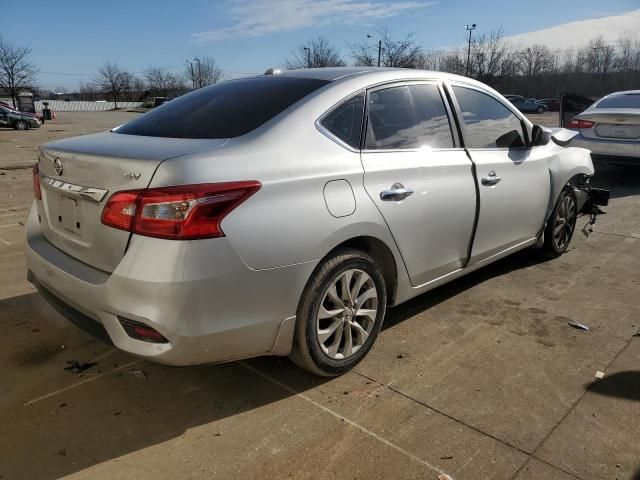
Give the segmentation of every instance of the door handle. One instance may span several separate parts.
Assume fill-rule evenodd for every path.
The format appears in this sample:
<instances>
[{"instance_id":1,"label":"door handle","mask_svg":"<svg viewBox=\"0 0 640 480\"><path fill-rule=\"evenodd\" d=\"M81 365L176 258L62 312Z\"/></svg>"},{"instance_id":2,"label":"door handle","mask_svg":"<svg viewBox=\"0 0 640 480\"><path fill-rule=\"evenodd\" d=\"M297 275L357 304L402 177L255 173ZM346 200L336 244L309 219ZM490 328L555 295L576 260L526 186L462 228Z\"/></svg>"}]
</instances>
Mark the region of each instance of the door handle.
<instances>
[{"instance_id":1,"label":"door handle","mask_svg":"<svg viewBox=\"0 0 640 480\"><path fill-rule=\"evenodd\" d=\"M501 181L501 177L497 176L495 172L493 170L489 172L488 176L481 177L481 181L482 185L487 186L491 186L495 185Z\"/></svg>"},{"instance_id":2,"label":"door handle","mask_svg":"<svg viewBox=\"0 0 640 480\"><path fill-rule=\"evenodd\" d=\"M404 199L411 195L415 191L409 188L405 188L401 183L394 183L389 190L381 191L380 196L381 200L386 201L399 201Z\"/></svg>"}]
</instances>

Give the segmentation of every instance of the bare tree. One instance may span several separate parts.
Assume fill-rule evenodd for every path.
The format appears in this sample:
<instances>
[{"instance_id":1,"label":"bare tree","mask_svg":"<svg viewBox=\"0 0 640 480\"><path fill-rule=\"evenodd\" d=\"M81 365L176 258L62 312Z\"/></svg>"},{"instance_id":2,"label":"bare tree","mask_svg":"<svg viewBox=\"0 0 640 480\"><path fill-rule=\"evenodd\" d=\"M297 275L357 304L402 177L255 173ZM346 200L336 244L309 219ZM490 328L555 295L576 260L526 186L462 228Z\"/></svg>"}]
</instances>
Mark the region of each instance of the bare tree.
<instances>
[{"instance_id":1,"label":"bare tree","mask_svg":"<svg viewBox=\"0 0 640 480\"><path fill-rule=\"evenodd\" d=\"M16 99L19 91L34 86L35 80L38 70L29 60L31 52L30 48L16 45L6 40L0 36L0 87L6 90L12 98L14 109L16 106Z\"/></svg>"},{"instance_id":2,"label":"bare tree","mask_svg":"<svg viewBox=\"0 0 640 480\"><path fill-rule=\"evenodd\" d=\"M181 89L181 82L177 75L174 74L159 67L149 67L144 74L149 89L154 93L164 97L168 96L169 92Z\"/></svg>"},{"instance_id":3,"label":"bare tree","mask_svg":"<svg viewBox=\"0 0 640 480\"><path fill-rule=\"evenodd\" d=\"M194 61L188 63L185 74L187 81L191 82L194 89L200 88L217 83L224 79L224 73L217 65L214 59L210 57L204 57L202 58L195 58Z\"/></svg>"},{"instance_id":4,"label":"bare tree","mask_svg":"<svg viewBox=\"0 0 640 480\"><path fill-rule=\"evenodd\" d=\"M583 49L583 53L586 63L586 68L589 72L606 74L614 67L615 51L614 46L606 44L602 36L598 36L590 41L588 46Z\"/></svg>"},{"instance_id":5,"label":"bare tree","mask_svg":"<svg viewBox=\"0 0 640 480\"><path fill-rule=\"evenodd\" d=\"M292 52L291 57L285 60L285 65L287 69L311 68L336 67L341 67L346 65L342 59L338 50L330 44L327 40L322 37L317 38L309 41L305 44L300 45L296 50Z\"/></svg>"},{"instance_id":6,"label":"bare tree","mask_svg":"<svg viewBox=\"0 0 640 480\"><path fill-rule=\"evenodd\" d=\"M82 100L93 101L97 99L95 85L91 82L86 82L80 81L78 88L79 98Z\"/></svg>"},{"instance_id":7,"label":"bare tree","mask_svg":"<svg viewBox=\"0 0 640 480\"><path fill-rule=\"evenodd\" d=\"M513 74L514 68L514 57L508 44L504 39L503 29L493 30L489 35L483 34L478 36L471 42L470 74L480 81L493 86L499 84L503 77Z\"/></svg>"},{"instance_id":8,"label":"bare tree","mask_svg":"<svg viewBox=\"0 0 640 480\"><path fill-rule=\"evenodd\" d=\"M380 38L382 48L380 54L381 62L381 66L391 67L412 68L418 68L423 60L421 49L412 39L412 34L407 35L401 39L396 39L392 37L386 28L377 32ZM354 44L348 44L351 51L351 55L355 60L355 65L372 66L377 65L378 51L378 45L365 42Z\"/></svg>"},{"instance_id":9,"label":"bare tree","mask_svg":"<svg viewBox=\"0 0 640 480\"><path fill-rule=\"evenodd\" d=\"M552 72L555 70L557 59L547 46L536 44L517 53L514 60L518 71L523 75L533 76Z\"/></svg>"},{"instance_id":10,"label":"bare tree","mask_svg":"<svg viewBox=\"0 0 640 480\"><path fill-rule=\"evenodd\" d=\"M112 96L115 105L115 109L119 109L117 103L124 93L130 89L133 79L133 75L129 72L123 69L115 63L107 61L98 71L97 75L93 81L94 85L101 91Z\"/></svg>"}]
</instances>

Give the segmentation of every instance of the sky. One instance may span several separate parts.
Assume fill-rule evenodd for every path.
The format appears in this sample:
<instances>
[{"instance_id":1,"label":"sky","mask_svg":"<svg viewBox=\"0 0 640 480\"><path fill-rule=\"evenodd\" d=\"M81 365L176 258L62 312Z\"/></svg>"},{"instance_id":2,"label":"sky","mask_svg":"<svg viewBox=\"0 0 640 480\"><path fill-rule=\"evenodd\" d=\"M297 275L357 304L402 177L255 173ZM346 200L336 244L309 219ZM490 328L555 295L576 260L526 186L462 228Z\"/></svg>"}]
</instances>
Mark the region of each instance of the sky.
<instances>
[{"instance_id":1,"label":"sky","mask_svg":"<svg viewBox=\"0 0 640 480\"><path fill-rule=\"evenodd\" d=\"M477 23L477 33L486 33L502 27L506 36L516 36L520 44L527 43L527 38L553 39L560 47L582 45L595 31L606 34L611 41L622 31L640 28L640 0L535 0L528 1L498 0L152 0L67 1L33 0L28 1L0 0L0 8L3 18L0 34L10 41L32 48L32 60L40 69L38 80L42 87L76 89L79 81L89 81L104 61L113 61L133 72L141 72L151 66L165 67L174 72L182 72L186 61L197 57L212 56L230 78L248 73L262 73L267 68L281 66L295 48L310 39L321 36L329 40L350 61L348 43L375 42L376 31L385 28L395 37L413 34L414 41L426 49L451 48L465 43L465 24ZM552 29L553 35L546 34L544 29Z\"/></svg>"}]
</instances>

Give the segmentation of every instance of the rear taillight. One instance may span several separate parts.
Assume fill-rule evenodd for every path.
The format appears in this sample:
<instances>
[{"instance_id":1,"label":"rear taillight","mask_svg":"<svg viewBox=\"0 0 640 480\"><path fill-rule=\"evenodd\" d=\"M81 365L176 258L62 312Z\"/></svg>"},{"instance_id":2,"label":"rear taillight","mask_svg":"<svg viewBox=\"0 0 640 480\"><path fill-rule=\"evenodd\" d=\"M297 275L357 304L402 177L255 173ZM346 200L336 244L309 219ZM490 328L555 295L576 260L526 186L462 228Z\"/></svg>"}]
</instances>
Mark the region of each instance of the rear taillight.
<instances>
[{"instance_id":1,"label":"rear taillight","mask_svg":"<svg viewBox=\"0 0 640 480\"><path fill-rule=\"evenodd\" d=\"M219 225L224 217L258 190L262 185L256 181L242 181L211 184L202 184L145 189L117 192L110 197L102 213L102 223L109 226L142 235L168 239L194 239L211 238L225 236Z\"/></svg>"},{"instance_id":2,"label":"rear taillight","mask_svg":"<svg viewBox=\"0 0 640 480\"><path fill-rule=\"evenodd\" d=\"M566 127L566 128L577 129L585 129L592 128L595 124L595 122L573 118Z\"/></svg>"},{"instance_id":3,"label":"rear taillight","mask_svg":"<svg viewBox=\"0 0 640 480\"><path fill-rule=\"evenodd\" d=\"M42 199L42 195L39 176L39 171L37 163L33 168L32 171L32 176L34 195L36 199L40 200Z\"/></svg>"}]
</instances>

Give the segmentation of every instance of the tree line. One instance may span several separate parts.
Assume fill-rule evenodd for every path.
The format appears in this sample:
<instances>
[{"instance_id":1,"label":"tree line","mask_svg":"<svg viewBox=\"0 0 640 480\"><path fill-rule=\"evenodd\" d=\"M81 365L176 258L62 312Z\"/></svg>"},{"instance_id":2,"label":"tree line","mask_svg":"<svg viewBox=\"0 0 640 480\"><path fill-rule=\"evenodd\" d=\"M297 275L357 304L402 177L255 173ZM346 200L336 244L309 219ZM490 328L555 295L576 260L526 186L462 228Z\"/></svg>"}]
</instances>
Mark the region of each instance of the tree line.
<instances>
[{"instance_id":1,"label":"tree line","mask_svg":"<svg viewBox=\"0 0 640 480\"><path fill-rule=\"evenodd\" d=\"M540 44L518 49L505 38L503 30L499 29L472 37L470 45L451 50L429 50L418 45L411 34L396 38L386 28L368 36L370 40L346 45L353 64L357 66L380 66L434 70L469 76L494 87L504 93L516 93L529 97L556 97L567 92L596 97L615 91L637 88L640 83L640 39L624 35L614 44L607 43L601 36L591 39L583 48L554 50ZM225 78L224 72L210 56L187 62L182 72L174 72L167 68L152 66L141 72L133 73L114 62L106 61L91 80L80 82L78 91L73 93L73 98L83 100L107 99L116 102L127 101L144 101L154 96L174 97L191 90L217 83ZM0 37L0 88L15 100L17 94L25 89L37 90L38 69L30 60L31 50ZM339 49L321 36L298 46L282 63L286 69L335 67L348 65ZM66 93L65 89L58 88L58 92Z\"/></svg>"}]
</instances>

